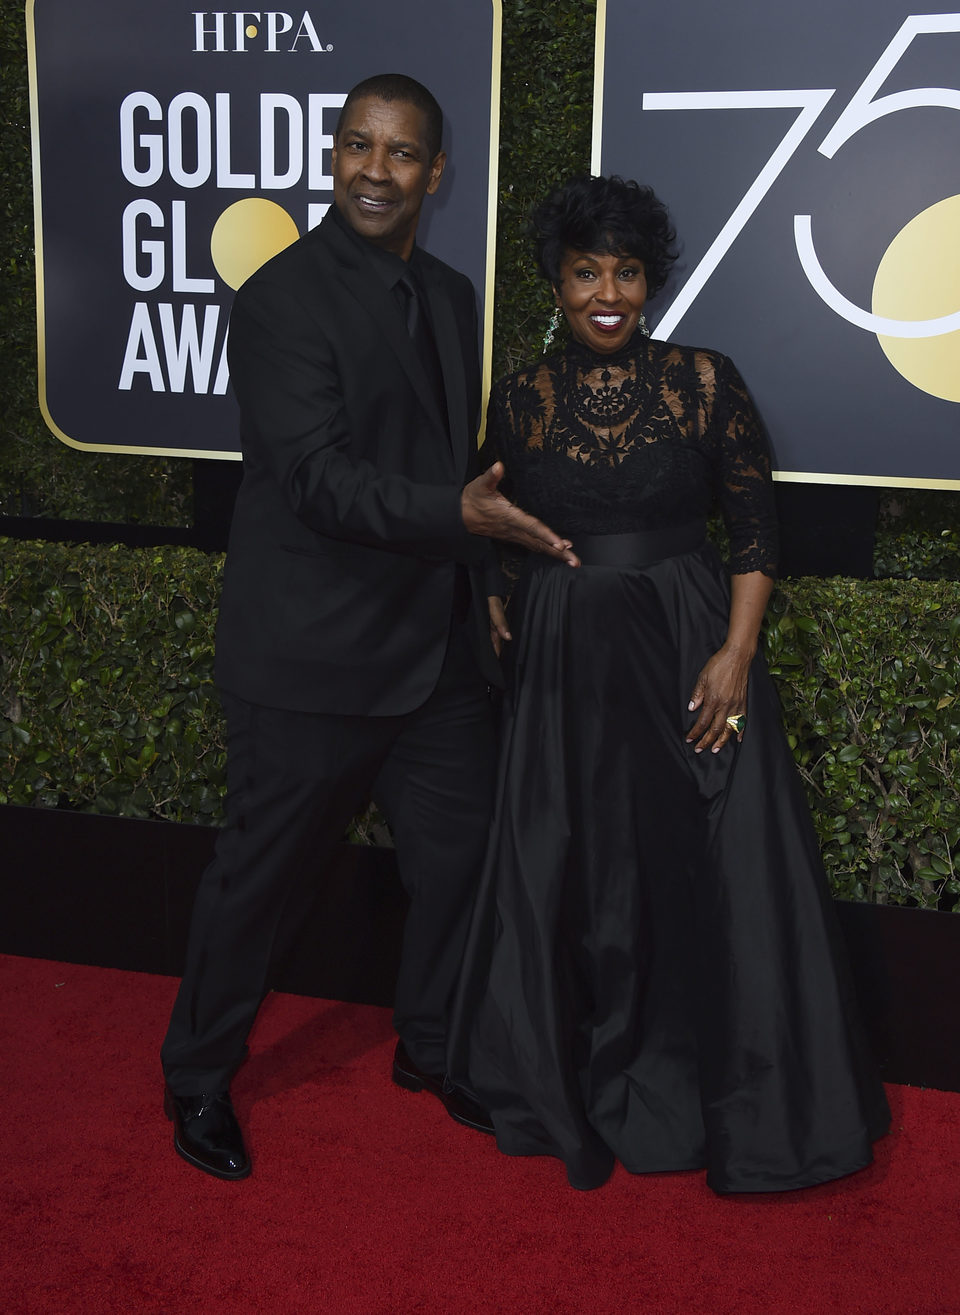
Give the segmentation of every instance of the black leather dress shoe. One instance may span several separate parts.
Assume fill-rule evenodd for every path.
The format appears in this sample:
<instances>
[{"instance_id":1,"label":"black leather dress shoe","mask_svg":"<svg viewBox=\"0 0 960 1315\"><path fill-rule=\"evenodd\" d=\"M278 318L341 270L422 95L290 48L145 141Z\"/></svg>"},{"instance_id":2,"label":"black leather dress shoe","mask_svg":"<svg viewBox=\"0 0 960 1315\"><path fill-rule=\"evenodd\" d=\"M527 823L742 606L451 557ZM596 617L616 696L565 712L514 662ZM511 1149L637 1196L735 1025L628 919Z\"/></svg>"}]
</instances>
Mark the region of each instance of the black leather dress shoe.
<instances>
[{"instance_id":1,"label":"black leather dress shoe","mask_svg":"<svg viewBox=\"0 0 960 1315\"><path fill-rule=\"evenodd\" d=\"M464 1093L456 1089L445 1090L445 1079L443 1075L431 1074L422 1070L410 1059L402 1041L398 1041L395 1051L392 1074L394 1083L408 1090L416 1092L425 1090L437 1097L454 1120L464 1126L489 1134L495 1133L491 1118L483 1108Z\"/></svg>"},{"instance_id":2,"label":"black leather dress shoe","mask_svg":"<svg viewBox=\"0 0 960 1315\"><path fill-rule=\"evenodd\" d=\"M251 1166L228 1091L192 1096L177 1096L166 1087L164 1101L164 1111L174 1124L174 1148L184 1160L205 1172L223 1179L242 1179L250 1174Z\"/></svg>"}]
</instances>

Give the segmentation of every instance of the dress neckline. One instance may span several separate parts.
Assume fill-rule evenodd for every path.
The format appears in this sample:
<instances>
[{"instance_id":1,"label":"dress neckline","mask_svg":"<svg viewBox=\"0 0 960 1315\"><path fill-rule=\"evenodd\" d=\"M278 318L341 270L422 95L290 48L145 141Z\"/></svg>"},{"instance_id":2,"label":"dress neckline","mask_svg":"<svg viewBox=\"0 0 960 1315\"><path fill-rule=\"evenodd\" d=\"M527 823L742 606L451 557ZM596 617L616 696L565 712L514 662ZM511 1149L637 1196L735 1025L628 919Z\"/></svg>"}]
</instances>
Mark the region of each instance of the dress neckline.
<instances>
[{"instance_id":1,"label":"dress neckline","mask_svg":"<svg viewBox=\"0 0 960 1315\"><path fill-rule=\"evenodd\" d=\"M648 355L650 339L639 331L639 327L631 337L621 348L611 353L601 353L571 337L563 349L563 355L581 367L594 368L605 366L622 366L638 358L646 359Z\"/></svg>"}]
</instances>

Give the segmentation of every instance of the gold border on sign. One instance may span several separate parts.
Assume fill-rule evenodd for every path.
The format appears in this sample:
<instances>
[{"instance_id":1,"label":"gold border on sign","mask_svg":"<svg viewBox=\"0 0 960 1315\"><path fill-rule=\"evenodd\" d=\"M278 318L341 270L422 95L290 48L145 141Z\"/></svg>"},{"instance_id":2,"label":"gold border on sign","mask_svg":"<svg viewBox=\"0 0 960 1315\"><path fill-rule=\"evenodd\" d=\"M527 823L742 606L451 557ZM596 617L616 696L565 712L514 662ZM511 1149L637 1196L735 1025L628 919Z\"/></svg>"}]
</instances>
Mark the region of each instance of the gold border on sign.
<instances>
[{"instance_id":1,"label":"gold border on sign","mask_svg":"<svg viewBox=\"0 0 960 1315\"><path fill-rule=\"evenodd\" d=\"M888 488L960 490L960 479L871 475L862 475L782 471L774 469L772 473L773 481L781 482L868 486Z\"/></svg>"},{"instance_id":2,"label":"gold border on sign","mask_svg":"<svg viewBox=\"0 0 960 1315\"><path fill-rule=\"evenodd\" d=\"M598 175L601 169L602 135L602 114L605 64L606 14L606 0L597 0L595 26L594 78L591 153L591 174Z\"/></svg>"},{"instance_id":3,"label":"gold border on sign","mask_svg":"<svg viewBox=\"0 0 960 1315\"><path fill-rule=\"evenodd\" d=\"M85 443L69 437L53 419L47 401L46 386L44 266L40 155L39 105L35 26L34 19L36 0L26 0L25 10L31 126L32 178L33 185L36 275L36 301L38 364L38 404L45 423L55 437L71 448L82 451L154 456L163 456L234 460L242 460L238 451L201 451L190 449L132 446L113 444Z\"/></svg>"},{"instance_id":4,"label":"gold border on sign","mask_svg":"<svg viewBox=\"0 0 960 1315\"><path fill-rule=\"evenodd\" d=\"M493 27L491 51L491 98L490 103L486 256L482 342L481 409L477 442L481 443L485 431L487 407L492 384L492 371L494 327L496 255L499 161L500 105L502 65L502 0L492 0L493 12Z\"/></svg>"},{"instance_id":5,"label":"gold border on sign","mask_svg":"<svg viewBox=\"0 0 960 1315\"><path fill-rule=\"evenodd\" d=\"M802 472L773 470L773 479L779 482L882 487L912 489L960 489L960 479ZM593 113L592 124L591 172L598 175L601 171L603 103L607 6L607 0L596 0Z\"/></svg>"},{"instance_id":6,"label":"gold border on sign","mask_svg":"<svg viewBox=\"0 0 960 1315\"><path fill-rule=\"evenodd\" d=\"M219 451L87 443L70 438L53 419L47 402L46 387L44 271L40 157L39 106L35 24L34 19L37 0L25 0L25 6L30 112L36 272L36 298L38 369L38 404L45 423L53 435L67 446L82 451L140 455L241 461L242 454L237 450ZM491 52L487 221L481 361L482 373L482 397L481 436L492 379L494 313L502 47L502 0L491 0L493 14Z\"/></svg>"}]
</instances>

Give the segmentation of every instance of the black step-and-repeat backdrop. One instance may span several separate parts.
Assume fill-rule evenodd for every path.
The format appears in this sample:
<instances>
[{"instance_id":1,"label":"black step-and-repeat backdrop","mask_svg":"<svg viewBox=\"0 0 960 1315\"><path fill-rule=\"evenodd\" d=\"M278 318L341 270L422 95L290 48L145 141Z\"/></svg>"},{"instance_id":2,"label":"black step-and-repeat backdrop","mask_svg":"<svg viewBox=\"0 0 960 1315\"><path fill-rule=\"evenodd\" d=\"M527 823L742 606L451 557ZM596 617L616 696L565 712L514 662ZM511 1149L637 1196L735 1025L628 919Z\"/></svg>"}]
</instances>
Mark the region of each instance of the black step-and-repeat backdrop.
<instances>
[{"instance_id":1,"label":"black step-and-repeat backdrop","mask_svg":"<svg viewBox=\"0 0 960 1315\"><path fill-rule=\"evenodd\" d=\"M438 195L427 199L418 238L425 247L472 277L483 305L486 374L490 359L501 0L341 0L280 11L199 10L182 0L27 0L33 120L41 409L51 430L68 444L92 449L210 457L237 456L237 412L228 387L225 346L232 293L261 263L318 222L332 199L329 152L339 109L351 85L377 72L403 72L427 84L444 109L447 168Z\"/></svg>"},{"instance_id":2,"label":"black step-and-repeat backdrop","mask_svg":"<svg viewBox=\"0 0 960 1315\"><path fill-rule=\"evenodd\" d=\"M933 4L916 13L898 0L809 0L801 5L771 4L769 0L674 0L668 5L641 5L632 0L599 0L593 172L622 174L651 184L672 211L683 251L671 283L650 310L655 336L726 351L740 367L769 425L780 479L960 488L960 12Z\"/></svg>"}]
</instances>

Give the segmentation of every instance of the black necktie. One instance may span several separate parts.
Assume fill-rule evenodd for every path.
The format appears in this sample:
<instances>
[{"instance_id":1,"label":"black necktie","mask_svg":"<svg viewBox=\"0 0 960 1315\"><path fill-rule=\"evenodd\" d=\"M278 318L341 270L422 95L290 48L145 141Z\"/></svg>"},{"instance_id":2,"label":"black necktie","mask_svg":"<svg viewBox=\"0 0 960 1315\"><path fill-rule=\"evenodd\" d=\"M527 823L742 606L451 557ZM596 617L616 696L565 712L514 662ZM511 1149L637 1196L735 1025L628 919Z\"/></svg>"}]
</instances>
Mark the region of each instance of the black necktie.
<instances>
[{"instance_id":1,"label":"black necktie","mask_svg":"<svg viewBox=\"0 0 960 1315\"><path fill-rule=\"evenodd\" d=\"M408 269L401 277L397 285L405 302L405 316L408 331L419 359L426 375L432 396L445 423L448 425L445 394L440 364L434 337L422 299L422 294L412 273Z\"/></svg>"},{"instance_id":2,"label":"black necktie","mask_svg":"<svg viewBox=\"0 0 960 1315\"><path fill-rule=\"evenodd\" d=\"M396 285L405 301L405 315L408 331L427 378L431 390L449 437L449 420L439 358L433 333L426 314L421 293L411 271L406 270ZM452 604L452 618L457 625L463 624L469 613L471 590L466 568L457 562L454 578L454 590Z\"/></svg>"}]
</instances>

